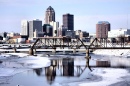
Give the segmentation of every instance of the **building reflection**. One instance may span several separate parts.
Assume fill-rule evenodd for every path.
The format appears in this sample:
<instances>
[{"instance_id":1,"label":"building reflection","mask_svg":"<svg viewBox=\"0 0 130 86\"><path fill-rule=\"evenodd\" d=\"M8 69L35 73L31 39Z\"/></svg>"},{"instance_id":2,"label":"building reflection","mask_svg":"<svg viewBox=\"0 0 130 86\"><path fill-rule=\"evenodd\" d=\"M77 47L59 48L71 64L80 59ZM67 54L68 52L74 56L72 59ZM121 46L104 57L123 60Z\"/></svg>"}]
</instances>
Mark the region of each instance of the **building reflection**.
<instances>
[{"instance_id":1,"label":"building reflection","mask_svg":"<svg viewBox=\"0 0 130 86\"><path fill-rule=\"evenodd\" d=\"M49 84L52 84L54 81L56 76L68 76L68 77L72 76L70 77L74 76L74 59L72 58L62 58L64 59L59 59L51 60L51 65L48 67L36 69L34 69L35 73L39 76L43 76L43 73L45 75L47 80ZM60 74L57 73L61 72L60 73Z\"/></svg>"},{"instance_id":2,"label":"building reflection","mask_svg":"<svg viewBox=\"0 0 130 86\"><path fill-rule=\"evenodd\" d=\"M45 75L49 84L52 84L54 82L56 75L56 66L50 66L46 68L45 69Z\"/></svg>"},{"instance_id":3,"label":"building reflection","mask_svg":"<svg viewBox=\"0 0 130 86\"><path fill-rule=\"evenodd\" d=\"M64 58L62 62L63 64L63 76L74 76L74 59L70 58Z\"/></svg>"},{"instance_id":4,"label":"building reflection","mask_svg":"<svg viewBox=\"0 0 130 86\"><path fill-rule=\"evenodd\" d=\"M42 73L42 68L37 68L39 69L34 69L35 72L39 77Z\"/></svg>"}]
</instances>

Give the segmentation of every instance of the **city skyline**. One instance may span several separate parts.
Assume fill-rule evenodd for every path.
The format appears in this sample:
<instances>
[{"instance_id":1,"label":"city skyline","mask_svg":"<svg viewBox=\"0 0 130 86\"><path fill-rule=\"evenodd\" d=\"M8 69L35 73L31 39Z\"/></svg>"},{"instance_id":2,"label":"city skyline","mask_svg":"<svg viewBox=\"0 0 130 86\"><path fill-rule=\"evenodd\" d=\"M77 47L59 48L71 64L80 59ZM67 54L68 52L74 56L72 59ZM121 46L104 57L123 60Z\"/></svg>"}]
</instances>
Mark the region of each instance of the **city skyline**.
<instances>
[{"instance_id":1,"label":"city skyline","mask_svg":"<svg viewBox=\"0 0 130 86\"><path fill-rule=\"evenodd\" d=\"M5 32L3 31L10 32L21 32L21 20L25 19L28 20L38 19L42 20L42 21L44 25L45 13L45 12L48 7L48 6L52 6L54 8L55 12L55 17L56 17L55 21L58 21L62 26L62 15L68 13L72 14L75 16L74 19L74 30L80 30L87 31L91 33L95 33L96 31L96 23L99 21L108 21L111 25L111 29L128 28L130 29L130 10L129 12L130 7L130 5L129 7L130 1L128 0L105 0L107 1L101 0L87 0L77 1L73 0L69 1L67 0L63 0L61 4L60 0L48 0L50 1L44 0L39 0L38 2L35 0L26 0L28 1L20 0L12 0L14 1L8 0L1 0L0 3L0 12L1 14L0 19L1 17L0 24L1 24L0 27L1 31L0 32Z\"/></svg>"}]
</instances>

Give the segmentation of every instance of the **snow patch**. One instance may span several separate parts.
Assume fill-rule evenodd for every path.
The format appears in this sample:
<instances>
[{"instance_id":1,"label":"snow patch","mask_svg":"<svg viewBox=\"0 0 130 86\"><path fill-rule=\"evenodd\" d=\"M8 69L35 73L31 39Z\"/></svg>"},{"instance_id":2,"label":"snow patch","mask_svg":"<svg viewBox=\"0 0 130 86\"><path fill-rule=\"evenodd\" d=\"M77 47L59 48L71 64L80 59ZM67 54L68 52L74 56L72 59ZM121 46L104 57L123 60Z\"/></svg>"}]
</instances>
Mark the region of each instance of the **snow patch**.
<instances>
[{"instance_id":1,"label":"snow patch","mask_svg":"<svg viewBox=\"0 0 130 86\"><path fill-rule=\"evenodd\" d=\"M104 69L106 68L99 68L101 69L96 69L91 73L98 76L101 76L102 78L102 80L97 82L93 82L93 81L85 83L82 83L78 85L80 86L107 86L120 81L124 81L123 80L121 77L128 75L128 71L124 69L116 69L110 68Z\"/></svg>"}]
</instances>

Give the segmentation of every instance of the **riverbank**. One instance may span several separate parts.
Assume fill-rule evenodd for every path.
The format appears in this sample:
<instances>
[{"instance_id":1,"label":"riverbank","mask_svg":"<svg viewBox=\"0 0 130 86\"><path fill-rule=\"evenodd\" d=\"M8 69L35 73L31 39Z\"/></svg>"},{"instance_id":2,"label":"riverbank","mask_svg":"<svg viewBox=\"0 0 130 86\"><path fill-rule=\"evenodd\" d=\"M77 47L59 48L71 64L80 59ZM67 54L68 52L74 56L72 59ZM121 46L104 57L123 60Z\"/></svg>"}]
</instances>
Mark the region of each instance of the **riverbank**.
<instances>
[{"instance_id":1,"label":"riverbank","mask_svg":"<svg viewBox=\"0 0 130 86\"><path fill-rule=\"evenodd\" d=\"M98 49L96 50L92 53L99 55L105 55L118 56L126 56L130 55L129 52L130 54L130 50L128 49Z\"/></svg>"},{"instance_id":2,"label":"riverbank","mask_svg":"<svg viewBox=\"0 0 130 86\"><path fill-rule=\"evenodd\" d=\"M77 82L72 82L67 85L72 86L108 86L109 85L113 86L117 86L119 85L114 85L115 83L118 84L122 82L123 80L124 82L124 78L121 77L125 77L129 75L130 73L129 74L128 70L124 69L115 68L117 69L113 68L94 68L93 72L91 72L92 75L98 77L94 80L90 78L89 81L87 78L85 81ZM123 84L122 86L124 86ZM130 79L130 76L129 77Z\"/></svg>"}]
</instances>

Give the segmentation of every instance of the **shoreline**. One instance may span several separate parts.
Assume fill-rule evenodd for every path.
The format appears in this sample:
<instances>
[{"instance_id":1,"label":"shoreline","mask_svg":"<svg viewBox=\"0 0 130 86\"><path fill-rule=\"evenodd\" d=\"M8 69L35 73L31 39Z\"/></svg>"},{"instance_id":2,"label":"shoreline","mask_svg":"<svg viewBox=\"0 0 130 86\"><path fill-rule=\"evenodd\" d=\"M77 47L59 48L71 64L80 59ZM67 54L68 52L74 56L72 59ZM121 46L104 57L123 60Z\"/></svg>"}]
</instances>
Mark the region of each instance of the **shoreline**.
<instances>
[{"instance_id":1,"label":"shoreline","mask_svg":"<svg viewBox=\"0 0 130 86\"><path fill-rule=\"evenodd\" d=\"M130 86L130 76L129 74L128 76L127 74L127 76L120 77L124 80L119 82L109 85L112 86ZM125 69L129 72L130 75L130 70L130 68Z\"/></svg>"},{"instance_id":2,"label":"shoreline","mask_svg":"<svg viewBox=\"0 0 130 86\"><path fill-rule=\"evenodd\" d=\"M128 49L115 49L117 50L111 49L104 49L106 50L102 49L98 49L96 50L92 53L98 55L102 55L115 56L126 56L130 55L129 52L130 54L130 50Z\"/></svg>"},{"instance_id":3,"label":"shoreline","mask_svg":"<svg viewBox=\"0 0 130 86\"><path fill-rule=\"evenodd\" d=\"M93 78L89 79L85 79L81 81L73 82L68 83L67 86L73 86L71 85L78 86L119 86L117 85L120 84L125 84L121 82L124 82L124 78L129 78L129 82L130 80L130 76L127 77L128 74L130 74L130 70L128 73L128 69L123 69L115 68L117 69L113 68L97 68L94 70L98 72L97 73L95 72L89 73L93 75ZM118 74L114 74L118 71L120 71L120 73ZM111 75L109 70L112 70L113 72L114 73L110 72L112 73ZM123 85L119 85L120 86L125 86ZM115 77L116 76L118 77Z\"/></svg>"}]
</instances>

